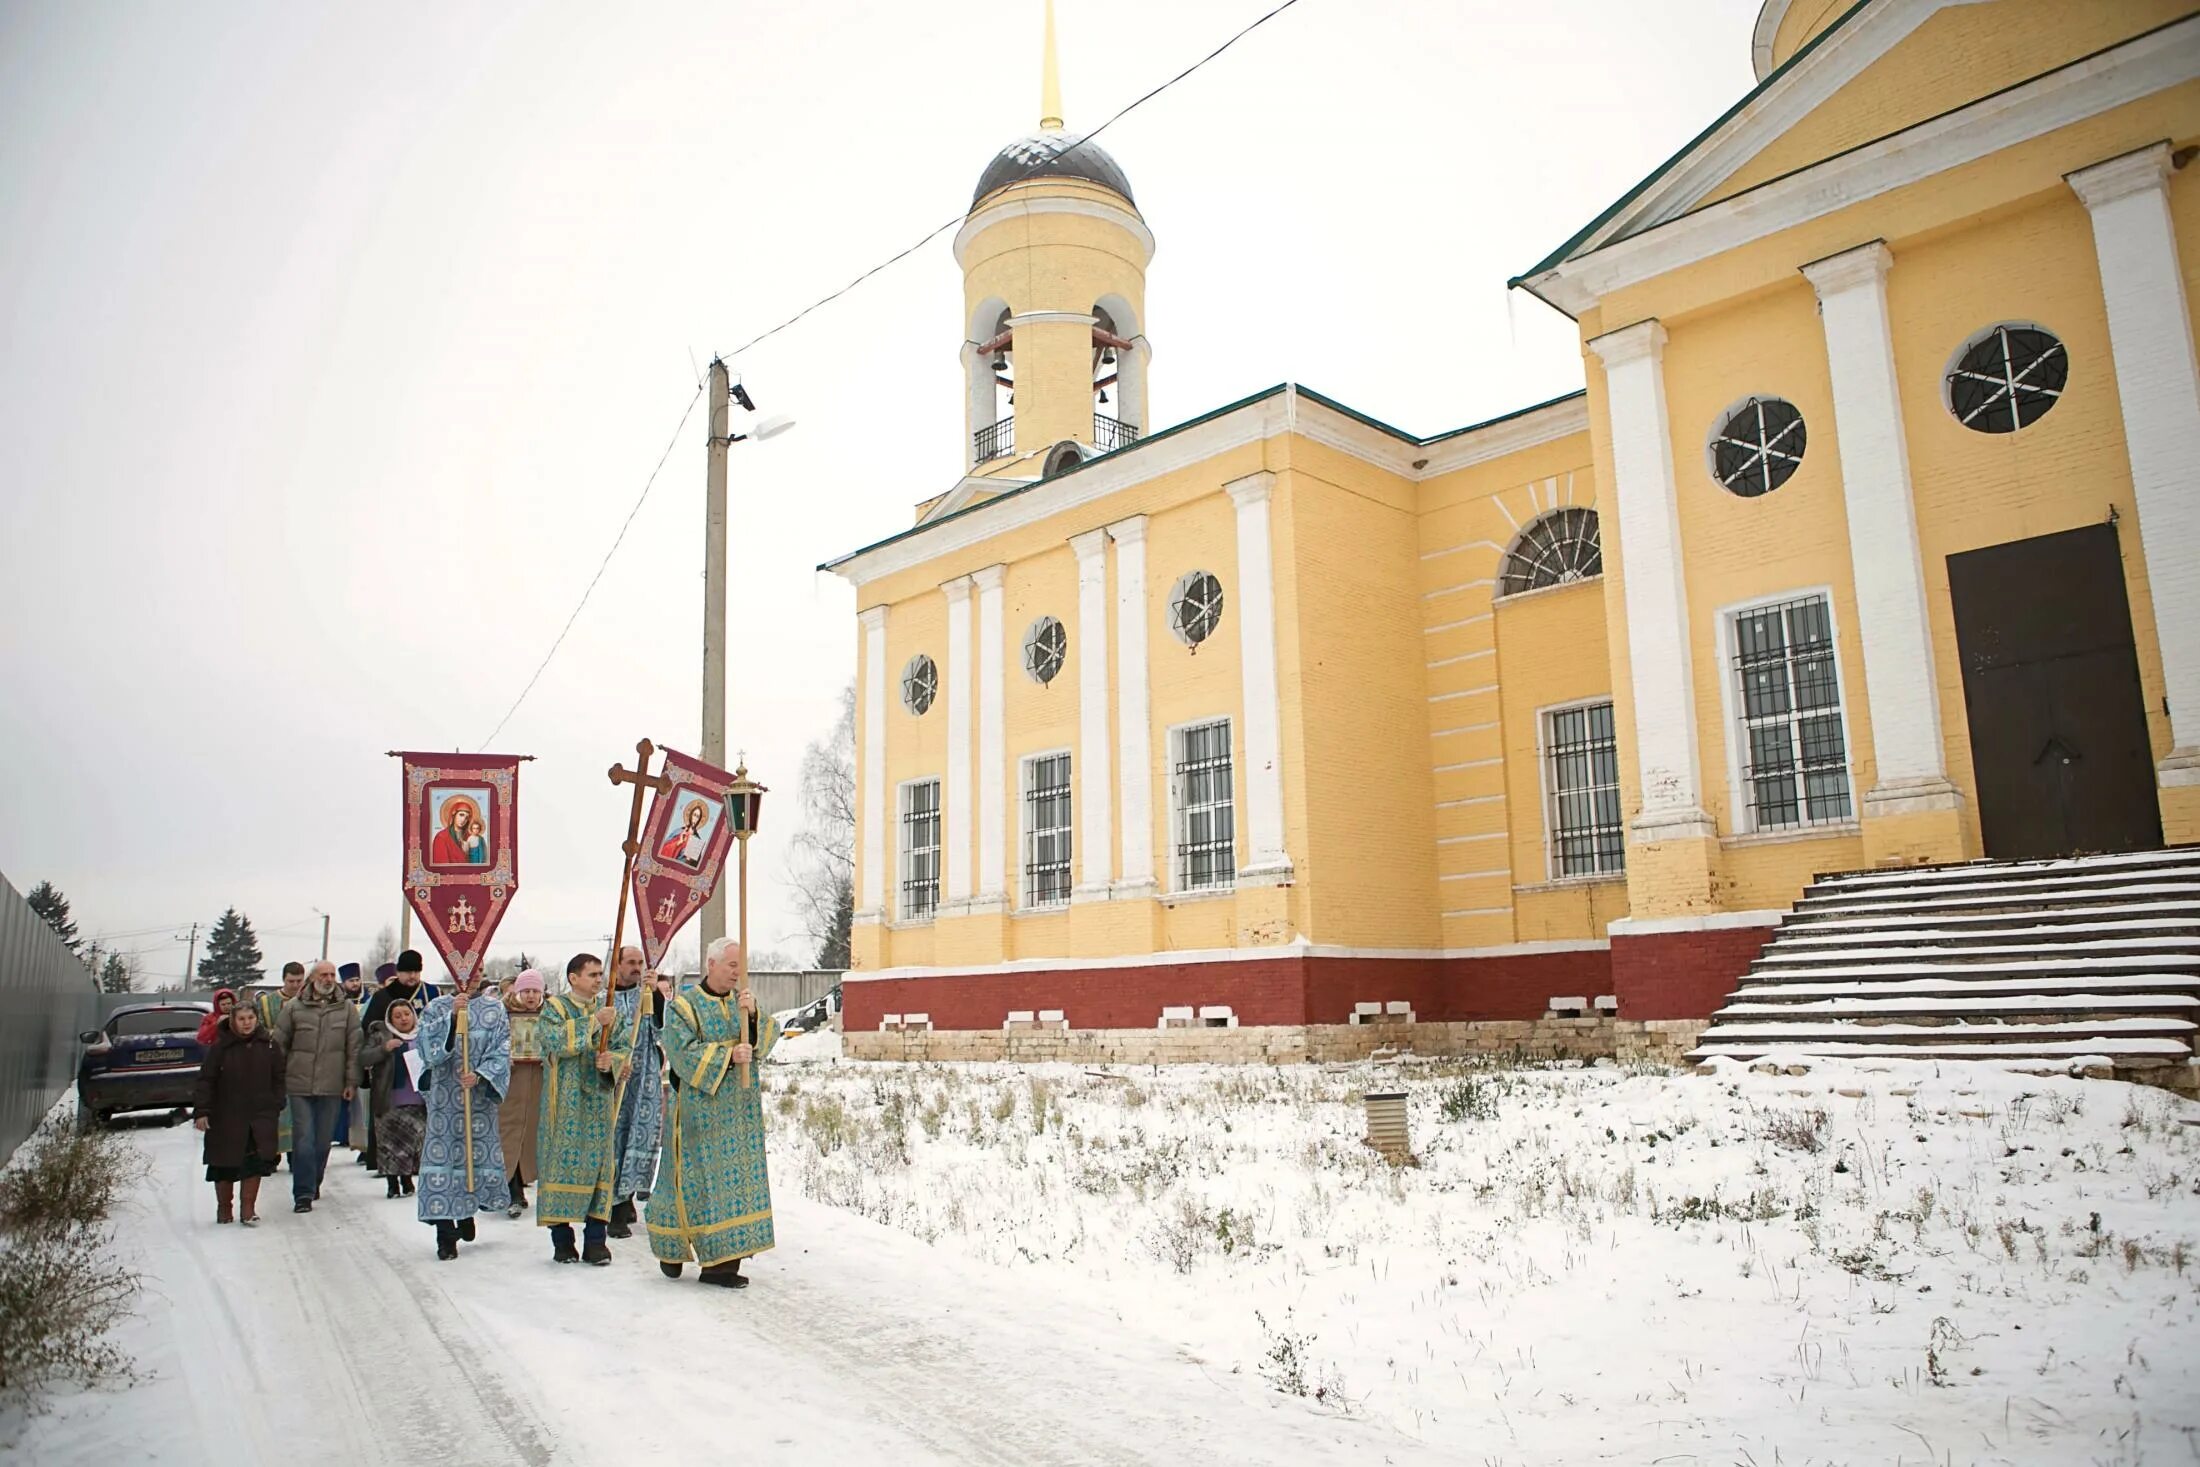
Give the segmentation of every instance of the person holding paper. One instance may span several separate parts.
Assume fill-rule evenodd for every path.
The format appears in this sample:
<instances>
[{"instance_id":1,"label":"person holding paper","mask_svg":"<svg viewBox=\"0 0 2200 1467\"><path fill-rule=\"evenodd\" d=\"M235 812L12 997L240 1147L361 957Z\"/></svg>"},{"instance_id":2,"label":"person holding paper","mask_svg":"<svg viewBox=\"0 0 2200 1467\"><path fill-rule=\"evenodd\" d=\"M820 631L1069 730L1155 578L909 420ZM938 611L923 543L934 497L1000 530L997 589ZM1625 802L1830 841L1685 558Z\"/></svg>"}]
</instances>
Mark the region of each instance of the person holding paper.
<instances>
[{"instance_id":1,"label":"person holding paper","mask_svg":"<svg viewBox=\"0 0 2200 1467\"><path fill-rule=\"evenodd\" d=\"M411 1003L399 1000L390 1004L369 1029L363 1059L371 1084L371 1105L378 1164L385 1178L388 1198L413 1195L426 1123L426 1100L419 1087L422 1066L417 1040L418 1020Z\"/></svg>"}]
</instances>

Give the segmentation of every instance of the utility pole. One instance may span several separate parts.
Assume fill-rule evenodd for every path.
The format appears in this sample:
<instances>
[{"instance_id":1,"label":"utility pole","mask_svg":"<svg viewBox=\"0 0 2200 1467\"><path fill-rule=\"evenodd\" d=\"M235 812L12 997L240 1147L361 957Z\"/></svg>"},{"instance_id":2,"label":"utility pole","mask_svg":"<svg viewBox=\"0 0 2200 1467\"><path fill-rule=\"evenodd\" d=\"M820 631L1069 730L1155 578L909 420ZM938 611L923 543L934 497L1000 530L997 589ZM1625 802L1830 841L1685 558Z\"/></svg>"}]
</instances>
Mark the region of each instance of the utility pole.
<instances>
[{"instance_id":1,"label":"utility pole","mask_svg":"<svg viewBox=\"0 0 2200 1467\"><path fill-rule=\"evenodd\" d=\"M727 470L730 441L730 392L728 368L716 357L710 366L705 546L701 758L719 769L725 766L727 547ZM701 913L701 940L705 948L726 934L725 896L722 883L706 902Z\"/></svg>"},{"instance_id":2,"label":"utility pole","mask_svg":"<svg viewBox=\"0 0 2200 1467\"><path fill-rule=\"evenodd\" d=\"M323 912L323 929L320 956L321 960L326 961L328 957L330 932L330 916Z\"/></svg>"},{"instance_id":3,"label":"utility pole","mask_svg":"<svg viewBox=\"0 0 2200 1467\"><path fill-rule=\"evenodd\" d=\"M183 975L183 985L186 990L190 988L194 975L196 936L198 924L194 922L189 931L186 963Z\"/></svg>"}]
</instances>

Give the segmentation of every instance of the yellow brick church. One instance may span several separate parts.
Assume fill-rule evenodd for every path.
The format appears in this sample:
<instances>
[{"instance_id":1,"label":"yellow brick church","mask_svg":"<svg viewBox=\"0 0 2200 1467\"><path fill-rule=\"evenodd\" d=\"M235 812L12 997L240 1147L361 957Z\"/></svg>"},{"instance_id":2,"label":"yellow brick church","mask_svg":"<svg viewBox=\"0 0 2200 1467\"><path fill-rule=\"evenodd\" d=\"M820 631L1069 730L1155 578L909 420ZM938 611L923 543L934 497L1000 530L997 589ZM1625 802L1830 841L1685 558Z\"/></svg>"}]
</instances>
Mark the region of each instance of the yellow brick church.
<instances>
[{"instance_id":1,"label":"yellow brick church","mask_svg":"<svg viewBox=\"0 0 2200 1467\"><path fill-rule=\"evenodd\" d=\"M2200 283L2200 11L2177 0L1766 0L1751 38L1758 85L1686 147L1513 283L1578 321L1587 390L1426 439L1290 383L1169 427L1149 420L1145 277L1155 242L1122 166L1062 127L1049 52L1046 118L986 167L959 235L967 446L960 482L917 507L915 524L828 563L859 596L857 899L847 1029L1141 1028L1520 1018L1570 994L1633 1018L1707 1017L1815 874L2200 842L2200 386L2191 309Z\"/></svg>"}]
</instances>

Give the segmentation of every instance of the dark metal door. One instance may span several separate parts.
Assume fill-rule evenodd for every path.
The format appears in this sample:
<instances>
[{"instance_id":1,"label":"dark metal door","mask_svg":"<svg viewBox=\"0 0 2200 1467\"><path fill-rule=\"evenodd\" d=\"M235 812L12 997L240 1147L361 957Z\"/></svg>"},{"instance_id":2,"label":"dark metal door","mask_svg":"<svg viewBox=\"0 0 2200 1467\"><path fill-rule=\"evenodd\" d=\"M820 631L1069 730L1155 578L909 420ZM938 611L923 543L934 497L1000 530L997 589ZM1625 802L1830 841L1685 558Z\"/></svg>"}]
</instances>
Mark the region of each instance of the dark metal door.
<instances>
[{"instance_id":1,"label":"dark metal door","mask_svg":"<svg viewBox=\"0 0 2200 1467\"><path fill-rule=\"evenodd\" d=\"M2104 524L1949 556L1948 564L1983 841L1989 857L2015 858L2158 848L2163 844L2154 770L2116 529Z\"/></svg>"}]
</instances>

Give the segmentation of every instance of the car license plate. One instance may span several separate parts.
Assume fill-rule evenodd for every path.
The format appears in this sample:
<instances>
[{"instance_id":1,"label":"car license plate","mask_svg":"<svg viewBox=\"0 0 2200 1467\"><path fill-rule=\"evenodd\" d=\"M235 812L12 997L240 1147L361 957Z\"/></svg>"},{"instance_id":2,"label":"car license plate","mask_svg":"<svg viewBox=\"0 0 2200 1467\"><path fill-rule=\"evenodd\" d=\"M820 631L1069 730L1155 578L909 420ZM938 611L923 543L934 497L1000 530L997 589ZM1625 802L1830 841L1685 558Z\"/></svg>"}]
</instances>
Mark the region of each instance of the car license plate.
<instances>
[{"instance_id":1,"label":"car license plate","mask_svg":"<svg viewBox=\"0 0 2200 1467\"><path fill-rule=\"evenodd\" d=\"M140 1050L132 1057L135 1064L174 1064L183 1062L187 1057L180 1051L162 1050Z\"/></svg>"}]
</instances>

